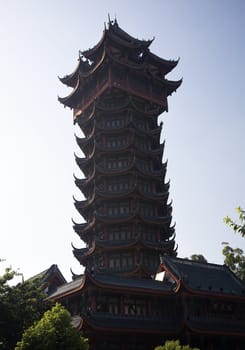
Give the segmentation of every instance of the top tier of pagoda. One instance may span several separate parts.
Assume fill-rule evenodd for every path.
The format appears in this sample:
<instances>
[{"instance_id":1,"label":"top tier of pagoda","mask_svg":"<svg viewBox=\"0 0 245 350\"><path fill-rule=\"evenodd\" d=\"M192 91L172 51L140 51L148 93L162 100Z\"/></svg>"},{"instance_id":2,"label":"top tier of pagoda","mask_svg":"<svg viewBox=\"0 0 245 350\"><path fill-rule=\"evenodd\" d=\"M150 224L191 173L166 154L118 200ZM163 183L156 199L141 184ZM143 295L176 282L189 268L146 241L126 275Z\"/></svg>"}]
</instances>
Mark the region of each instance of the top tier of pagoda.
<instances>
[{"instance_id":1,"label":"top tier of pagoda","mask_svg":"<svg viewBox=\"0 0 245 350\"><path fill-rule=\"evenodd\" d=\"M58 99L61 103L73 109L74 113L74 121L96 99L104 92L112 88L116 88L144 99L149 99L160 108L159 113L168 110L167 97L180 86L182 80L176 81L165 80L165 76L177 65L178 61L163 59L150 52L149 47L153 40L141 40L134 38L121 29L116 20L109 22L108 27L105 27L102 38L97 45L90 49L79 53L78 64L74 72L60 79L62 83L73 88L72 92L66 97Z\"/></svg>"}]
</instances>

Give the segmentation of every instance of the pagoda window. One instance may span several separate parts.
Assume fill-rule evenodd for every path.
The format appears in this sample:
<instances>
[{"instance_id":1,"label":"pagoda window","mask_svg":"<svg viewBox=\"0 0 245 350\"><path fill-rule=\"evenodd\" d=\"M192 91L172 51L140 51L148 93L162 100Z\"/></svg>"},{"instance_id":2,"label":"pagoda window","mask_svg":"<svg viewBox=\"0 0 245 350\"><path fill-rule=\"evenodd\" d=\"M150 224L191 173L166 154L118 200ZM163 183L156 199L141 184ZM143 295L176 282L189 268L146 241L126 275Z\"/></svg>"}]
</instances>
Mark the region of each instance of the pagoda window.
<instances>
[{"instance_id":1,"label":"pagoda window","mask_svg":"<svg viewBox=\"0 0 245 350\"><path fill-rule=\"evenodd\" d=\"M151 146L147 140L138 139L137 141L136 139L136 144L139 149L149 151L151 147Z\"/></svg>"},{"instance_id":2,"label":"pagoda window","mask_svg":"<svg viewBox=\"0 0 245 350\"><path fill-rule=\"evenodd\" d=\"M156 242L157 238L156 240L156 233L154 230L153 232L149 230L147 230L143 235L145 240L152 242Z\"/></svg>"},{"instance_id":3,"label":"pagoda window","mask_svg":"<svg viewBox=\"0 0 245 350\"><path fill-rule=\"evenodd\" d=\"M115 180L108 184L108 190L111 192L124 191L129 189L129 184L127 178L125 182L120 182L117 180L119 179Z\"/></svg>"},{"instance_id":4,"label":"pagoda window","mask_svg":"<svg viewBox=\"0 0 245 350\"><path fill-rule=\"evenodd\" d=\"M149 129L148 124L146 120L139 119L137 122L137 127L140 129L147 130Z\"/></svg>"},{"instance_id":5,"label":"pagoda window","mask_svg":"<svg viewBox=\"0 0 245 350\"><path fill-rule=\"evenodd\" d=\"M120 270L118 269L126 270L133 267L133 258L132 254L128 253L120 253L122 254L117 254L109 256L109 268L113 270Z\"/></svg>"},{"instance_id":6,"label":"pagoda window","mask_svg":"<svg viewBox=\"0 0 245 350\"><path fill-rule=\"evenodd\" d=\"M121 226L112 230L112 229L109 231L108 236L109 240L113 241L116 240L128 240L132 238L132 233L129 226Z\"/></svg>"},{"instance_id":7,"label":"pagoda window","mask_svg":"<svg viewBox=\"0 0 245 350\"><path fill-rule=\"evenodd\" d=\"M107 119L105 123L106 126L112 128L118 128L124 125L124 120L121 118L117 118L119 119Z\"/></svg>"},{"instance_id":8,"label":"pagoda window","mask_svg":"<svg viewBox=\"0 0 245 350\"><path fill-rule=\"evenodd\" d=\"M124 158L120 159L109 159L107 163L108 170L109 169L117 169L124 168L128 166L128 160L127 158Z\"/></svg>"},{"instance_id":9,"label":"pagoda window","mask_svg":"<svg viewBox=\"0 0 245 350\"><path fill-rule=\"evenodd\" d=\"M131 267L133 264L133 258L131 254L122 254L121 259L121 263L123 268L127 267Z\"/></svg>"},{"instance_id":10,"label":"pagoda window","mask_svg":"<svg viewBox=\"0 0 245 350\"><path fill-rule=\"evenodd\" d=\"M146 315L146 305L144 300L127 298L127 299L124 300L124 314L127 316L139 316Z\"/></svg>"},{"instance_id":11,"label":"pagoda window","mask_svg":"<svg viewBox=\"0 0 245 350\"><path fill-rule=\"evenodd\" d=\"M144 265L149 267L152 268L153 268L159 265L159 260L158 256L153 255L143 254L143 261Z\"/></svg>"},{"instance_id":12,"label":"pagoda window","mask_svg":"<svg viewBox=\"0 0 245 350\"><path fill-rule=\"evenodd\" d=\"M99 312L108 312L108 306L107 302L106 297L103 297L101 296L97 298L96 303L96 311Z\"/></svg>"},{"instance_id":13,"label":"pagoda window","mask_svg":"<svg viewBox=\"0 0 245 350\"><path fill-rule=\"evenodd\" d=\"M119 298L108 298L108 307L109 313L113 314L115 315L119 313L120 307L120 302Z\"/></svg>"},{"instance_id":14,"label":"pagoda window","mask_svg":"<svg viewBox=\"0 0 245 350\"><path fill-rule=\"evenodd\" d=\"M105 267L105 259L103 255L102 257L100 256L98 260L98 265L99 269L104 269Z\"/></svg>"},{"instance_id":15,"label":"pagoda window","mask_svg":"<svg viewBox=\"0 0 245 350\"><path fill-rule=\"evenodd\" d=\"M141 169L141 170L145 171L149 171L150 169L151 164L150 163L148 159L146 160L139 160L139 165Z\"/></svg>"},{"instance_id":16,"label":"pagoda window","mask_svg":"<svg viewBox=\"0 0 245 350\"><path fill-rule=\"evenodd\" d=\"M119 215L121 216L126 215L130 213L130 206L129 208L130 203L128 202L118 202L120 203L115 203L109 204L108 209L108 213L110 216Z\"/></svg>"},{"instance_id":17,"label":"pagoda window","mask_svg":"<svg viewBox=\"0 0 245 350\"><path fill-rule=\"evenodd\" d=\"M154 209L151 204L150 206L148 203L142 202L144 203L140 203L140 213L145 216L153 216L154 214Z\"/></svg>"},{"instance_id":18,"label":"pagoda window","mask_svg":"<svg viewBox=\"0 0 245 350\"><path fill-rule=\"evenodd\" d=\"M143 192L148 192L146 193L152 192L152 184L146 181L141 181L140 183L140 187Z\"/></svg>"},{"instance_id":19,"label":"pagoda window","mask_svg":"<svg viewBox=\"0 0 245 350\"><path fill-rule=\"evenodd\" d=\"M108 147L115 148L125 145L127 140L125 136L125 138L119 137L121 138L115 137L113 138L111 138L107 139L106 143Z\"/></svg>"},{"instance_id":20,"label":"pagoda window","mask_svg":"<svg viewBox=\"0 0 245 350\"><path fill-rule=\"evenodd\" d=\"M120 255L113 255L115 256L110 256L109 259L109 268L114 269L119 269L120 267Z\"/></svg>"},{"instance_id":21,"label":"pagoda window","mask_svg":"<svg viewBox=\"0 0 245 350\"><path fill-rule=\"evenodd\" d=\"M98 233L98 236L100 240L104 240L105 239L105 235L103 231L102 231Z\"/></svg>"}]
</instances>

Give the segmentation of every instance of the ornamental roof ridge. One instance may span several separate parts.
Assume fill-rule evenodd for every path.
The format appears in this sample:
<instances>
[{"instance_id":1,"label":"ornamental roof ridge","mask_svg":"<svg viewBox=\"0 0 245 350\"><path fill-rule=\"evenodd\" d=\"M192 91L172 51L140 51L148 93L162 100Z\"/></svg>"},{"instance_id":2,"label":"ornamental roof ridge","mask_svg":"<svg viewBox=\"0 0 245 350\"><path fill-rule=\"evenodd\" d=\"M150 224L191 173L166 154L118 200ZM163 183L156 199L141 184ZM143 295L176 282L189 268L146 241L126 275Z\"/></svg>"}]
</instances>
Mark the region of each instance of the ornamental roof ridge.
<instances>
[{"instance_id":1,"label":"ornamental roof ridge","mask_svg":"<svg viewBox=\"0 0 245 350\"><path fill-rule=\"evenodd\" d=\"M101 38L97 44L93 47L89 49L82 51L81 50L81 55L86 58L89 59L93 59L96 54L103 46L104 43L105 45L106 40L111 40L126 47L134 49L141 48L148 48L151 44L153 42L154 38L150 40L142 40L135 38L129 34L119 27L117 20L115 18L114 22L113 20L109 20L108 24L104 27L103 34Z\"/></svg>"}]
</instances>

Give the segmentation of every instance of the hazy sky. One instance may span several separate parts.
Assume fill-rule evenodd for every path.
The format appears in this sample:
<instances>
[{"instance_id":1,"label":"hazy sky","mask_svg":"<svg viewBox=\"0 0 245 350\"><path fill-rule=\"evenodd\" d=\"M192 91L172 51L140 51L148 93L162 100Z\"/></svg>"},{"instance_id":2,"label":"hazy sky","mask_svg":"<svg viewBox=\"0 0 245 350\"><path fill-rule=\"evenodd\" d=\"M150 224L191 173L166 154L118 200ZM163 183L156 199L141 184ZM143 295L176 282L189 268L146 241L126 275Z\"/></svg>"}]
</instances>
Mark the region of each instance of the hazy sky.
<instances>
[{"instance_id":1,"label":"hazy sky","mask_svg":"<svg viewBox=\"0 0 245 350\"><path fill-rule=\"evenodd\" d=\"M47 268L54 263L58 264L67 279L71 279L70 268L76 273L81 273L81 268L72 254L71 242L79 248L83 244L73 231L71 218L81 221L73 206L73 193L79 200L79 193L74 184L73 175L81 176L75 164L73 153L78 151L73 134L77 131L72 122L72 111L57 102L57 95L65 96L71 91L63 86L56 77L71 73L76 67L79 49L84 50L95 45L101 37L108 13L114 18L116 14L119 25L133 36L142 39L156 38L150 49L156 54L167 59L180 59L178 66L167 78L173 80L183 78L183 85L169 99L169 112L159 118L164 121L164 132L161 138L166 139L165 157L168 161L167 179L171 179L170 196L173 201L173 223L175 220L179 257L185 257L195 253L203 253L210 262L223 263L221 241L245 248L245 241L235 235L223 224L223 217L228 214L235 217L234 208L239 205L245 207L245 159L244 155L245 109L244 83L245 79L245 2L237 0L205 0L101 1L45 0L41 1L15 0L0 1L0 76L1 116L0 139L1 178L0 185L0 256L15 268L19 268L27 278Z\"/></svg>"}]
</instances>

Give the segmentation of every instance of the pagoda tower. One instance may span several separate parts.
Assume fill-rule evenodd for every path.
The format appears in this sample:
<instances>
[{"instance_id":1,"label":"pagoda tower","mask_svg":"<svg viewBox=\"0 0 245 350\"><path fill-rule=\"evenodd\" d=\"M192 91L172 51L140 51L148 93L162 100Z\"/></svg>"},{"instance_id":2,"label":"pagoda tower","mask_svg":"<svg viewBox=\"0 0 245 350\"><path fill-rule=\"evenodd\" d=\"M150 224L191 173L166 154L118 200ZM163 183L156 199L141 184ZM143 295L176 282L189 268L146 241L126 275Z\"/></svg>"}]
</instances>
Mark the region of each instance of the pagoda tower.
<instances>
[{"instance_id":1,"label":"pagoda tower","mask_svg":"<svg viewBox=\"0 0 245 350\"><path fill-rule=\"evenodd\" d=\"M82 223L74 223L74 229L86 246L80 249L73 247L73 253L85 270L84 276L74 276L74 281L55 293L52 298L66 305L74 317L74 323L90 340L91 349L137 349L160 343L154 335L154 342L151 334L161 335L163 324L159 319L159 294L165 298L165 314L168 309L169 300L166 295L173 294L171 288L163 288L161 283L154 280L162 256L176 256L175 239L175 231L172 225L172 207L169 201L169 183L165 182L167 163L162 163L164 148L164 143L159 143L163 124L158 122L159 115L168 110L167 98L180 86L181 81L169 81L164 77L177 65L178 61L166 60L151 53L149 48L152 42L134 38L121 29L116 20L108 23L98 44L87 51L79 52L78 64L74 72L60 79L62 83L73 89L68 97L58 98L62 105L72 108L74 121L81 129L83 137L75 137L84 157L76 157L76 162L83 174L83 178L75 178L75 183L83 195L85 200L75 200L75 207L84 219ZM176 332L176 324L168 319L168 331ZM122 323L124 323L124 343L120 340ZM136 318L137 331L133 332ZM141 336L146 331L147 337Z\"/></svg>"},{"instance_id":2,"label":"pagoda tower","mask_svg":"<svg viewBox=\"0 0 245 350\"><path fill-rule=\"evenodd\" d=\"M83 138L76 137L77 143L84 154L84 158L76 157L76 162L84 175L82 179L75 178L75 183L85 197L82 201L75 200L75 207L86 222L80 224L74 223L74 230L86 244L86 248L79 249L74 248L74 255L86 270L101 273L109 272L128 277L152 278L160 263L160 255L175 255L174 229L171 225L172 204L168 202L170 184L165 182L167 163L162 164L164 145L160 140L162 125L158 126L158 116L163 112L168 110L167 97L180 86L181 81L174 82L165 79L165 75L175 67L178 62L161 59L149 51L149 47L152 41L139 40L132 37L120 28L115 20L105 28L102 39L95 47L80 53L78 65L73 73L59 80L74 89L68 97L58 99L61 103L73 109L74 122L78 124L84 136Z\"/></svg>"},{"instance_id":3,"label":"pagoda tower","mask_svg":"<svg viewBox=\"0 0 245 350\"><path fill-rule=\"evenodd\" d=\"M82 275L74 275L73 281L58 287L48 298L66 306L71 313L73 325L89 338L90 350L149 350L169 339L179 339L181 343L207 350L222 349L244 350L245 338L245 285L225 266L176 258L175 235L171 214L172 208L169 202L169 183L165 182L167 164L162 162L165 143L159 143L163 125L158 122L159 115L168 110L167 98L180 86L181 81L169 81L164 77L177 65L178 61L165 60L151 53L149 48L152 41L137 40L121 29L116 21L110 21L99 43L91 49L80 53L77 67L73 73L59 80L73 89L70 95L58 100L73 110L74 121L81 129L83 137L76 137L84 158L76 157L76 161L83 174L84 178L75 178L75 182L85 199L80 201L75 200L75 207L84 219L83 223L74 223L74 229L86 246L80 249L73 247L74 255L85 269Z\"/></svg>"}]
</instances>

